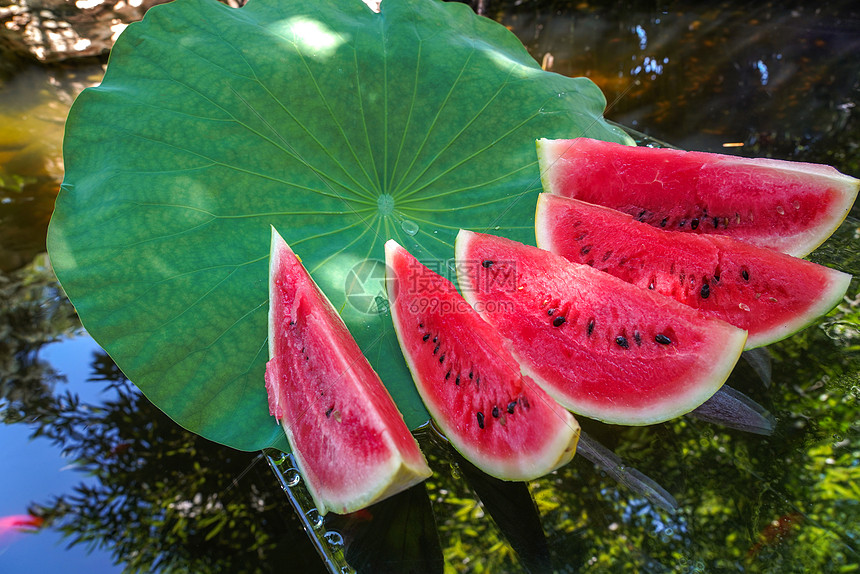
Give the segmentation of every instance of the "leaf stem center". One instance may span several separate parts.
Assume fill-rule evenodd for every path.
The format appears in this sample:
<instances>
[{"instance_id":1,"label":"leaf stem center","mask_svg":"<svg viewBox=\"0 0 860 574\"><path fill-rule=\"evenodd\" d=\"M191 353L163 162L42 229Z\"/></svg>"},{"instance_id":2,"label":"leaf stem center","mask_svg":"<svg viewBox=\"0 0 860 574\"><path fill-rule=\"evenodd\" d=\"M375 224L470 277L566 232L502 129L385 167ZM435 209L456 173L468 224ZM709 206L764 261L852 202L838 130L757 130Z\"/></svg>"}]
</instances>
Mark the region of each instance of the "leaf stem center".
<instances>
[{"instance_id":1,"label":"leaf stem center","mask_svg":"<svg viewBox=\"0 0 860 574\"><path fill-rule=\"evenodd\" d=\"M377 201L377 205L379 210L380 215L384 216L388 216L392 214L394 210L395 205L395 201L393 196L389 194L385 193L379 196Z\"/></svg>"}]
</instances>

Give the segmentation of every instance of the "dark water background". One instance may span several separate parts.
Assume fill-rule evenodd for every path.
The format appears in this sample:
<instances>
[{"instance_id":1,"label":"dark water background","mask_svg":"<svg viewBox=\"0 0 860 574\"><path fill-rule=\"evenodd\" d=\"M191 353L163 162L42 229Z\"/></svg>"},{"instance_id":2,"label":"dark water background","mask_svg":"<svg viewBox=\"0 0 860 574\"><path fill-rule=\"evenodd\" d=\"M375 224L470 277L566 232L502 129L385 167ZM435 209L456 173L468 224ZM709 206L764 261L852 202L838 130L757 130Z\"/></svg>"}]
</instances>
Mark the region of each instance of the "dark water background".
<instances>
[{"instance_id":1,"label":"dark water background","mask_svg":"<svg viewBox=\"0 0 860 574\"><path fill-rule=\"evenodd\" d=\"M729 380L776 415L777 431L767 438L685 418L643 429L623 429L593 423L583 426L632 466L652 477L679 500L680 512L669 514L580 458L554 475L523 486L497 483L457 459L432 433L421 436L436 474L424 487L357 517L306 518L336 569L347 563L373 571L436 571L479 572L559 571L564 572L853 572L859 570L860 473L858 284L853 282L844 305L805 332L770 347L774 381L767 387L749 365L742 362ZM97 548L128 570L210 572L325 571L263 454L237 452L196 437L176 426L136 391L96 345L89 346L43 255L45 231L62 174L61 142L64 117L77 92L100 79L103 57L45 65L17 57L0 84L0 418L20 435L40 435L31 449L61 451L82 479L15 504L44 519L44 532L61 532L84 548ZM487 2L472 4L513 30L546 70L590 77L605 91L610 119L682 148L826 163L860 177L860 135L857 106L860 91L860 11L847 1L809 5L666 2ZM851 219L811 258L849 272L859 273L856 206ZM10 558L22 542L0 538L0 571L15 571ZM27 534L33 565L40 561L39 534ZM0 450L8 458L12 445L5 437ZM104 563L93 558L88 571L100 571ZM66 353L47 352L57 341Z\"/></svg>"}]
</instances>

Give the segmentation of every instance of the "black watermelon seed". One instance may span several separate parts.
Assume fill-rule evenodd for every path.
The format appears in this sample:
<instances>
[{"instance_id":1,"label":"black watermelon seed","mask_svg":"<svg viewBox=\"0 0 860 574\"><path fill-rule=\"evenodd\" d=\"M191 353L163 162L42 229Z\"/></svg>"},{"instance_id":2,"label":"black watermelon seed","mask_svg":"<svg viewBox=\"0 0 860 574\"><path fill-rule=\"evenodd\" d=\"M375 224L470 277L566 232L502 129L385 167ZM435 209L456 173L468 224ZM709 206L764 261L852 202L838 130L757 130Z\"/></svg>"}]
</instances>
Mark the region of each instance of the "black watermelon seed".
<instances>
[{"instance_id":1,"label":"black watermelon seed","mask_svg":"<svg viewBox=\"0 0 860 574\"><path fill-rule=\"evenodd\" d=\"M445 356L446 355L442 354L439 359L440 364L444 362Z\"/></svg>"},{"instance_id":2,"label":"black watermelon seed","mask_svg":"<svg viewBox=\"0 0 860 574\"><path fill-rule=\"evenodd\" d=\"M671 339L665 335L663 334L657 334L655 337L655 341L660 344L666 345L671 344Z\"/></svg>"},{"instance_id":3,"label":"black watermelon seed","mask_svg":"<svg viewBox=\"0 0 860 574\"><path fill-rule=\"evenodd\" d=\"M552 322L553 326L558 327L565 323L566 319L564 316L557 316Z\"/></svg>"},{"instance_id":4,"label":"black watermelon seed","mask_svg":"<svg viewBox=\"0 0 860 574\"><path fill-rule=\"evenodd\" d=\"M642 221L647 212L647 210L643 210L638 214L637 219L640 219L638 220Z\"/></svg>"},{"instance_id":5,"label":"black watermelon seed","mask_svg":"<svg viewBox=\"0 0 860 574\"><path fill-rule=\"evenodd\" d=\"M616 337L615 342L621 347L625 349L629 348L629 344L627 340L624 336L620 335Z\"/></svg>"},{"instance_id":6,"label":"black watermelon seed","mask_svg":"<svg viewBox=\"0 0 860 574\"><path fill-rule=\"evenodd\" d=\"M749 274L747 270L742 270L741 274L744 280L748 281L749 279Z\"/></svg>"},{"instance_id":7,"label":"black watermelon seed","mask_svg":"<svg viewBox=\"0 0 860 574\"><path fill-rule=\"evenodd\" d=\"M476 414L478 425L480 429L484 429L484 416L482 412L478 411Z\"/></svg>"},{"instance_id":8,"label":"black watermelon seed","mask_svg":"<svg viewBox=\"0 0 860 574\"><path fill-rule=\"evenodd\" d=\"M438 336L434 336L433 338L433 342L436 343L438 342Z\"/></svg>"},{"instance_id":9,"label":"black watermelon seed","mask_svg":"<svg viewBox=\"0 0 860 574\"><path fill-rule=\"evenodd\" d=\"M423 341L425 342L429 339L430 335L429 333L428 333L423 336Z\"/></svg>"},{"instance_id":10,"label":"black watermelon seed","mask_svg":"<svg viewBox=\"0 0 860 574\"><path fill-rule=\"evenodd\" d=\"M334 409L335 408L331 407L326 410L325 415L327 418L330 417Z\"/></svg>"},{"instance_id":11,"label":"black watermelon seed","mask_svg":"<svg viewBox=\"0 0 860 574\"><path fill-rule=\"evenodd\" d=\"M581 255L585 255L589 253L592 247L591 245L588 245L581 248L580 253Z\"/></svg>"},{"instance_id":12,"label":"black watermelon seed","mask_svg":"<svg viewBox=\"0 0 860 574\"><path fill-rule=\"evenodd\" d=\"M481 263L484 268L488 268L494 264L494 261L490 260L485 260Z\"/></svg>"},{"instance_id":13,"label":"black watermelon seed","mask_svg":"<svg viewBox=\"0 0 860 574\"><path fill-rule=\"evenodd\" d=\"M459 374L456 376L455 383L458 387L460 384L460 376Z\"/></svg>"},{"instance_id":14,"label":"black watermelon seed","mask_svg":"<svg viewBox=\"0 0 860 574\"><path fill-rule=\"evenodd\" d=\"M509 402L507 406L507 411L509 414L513 414L516 406L517 402L516 400Z\"/></svg>"},{"instance_id":15,"label":"black watermelon seed","mask_svg":"<svg viewBox=\"0 0 860 574\"><path fill-rule=\"evenodd\" d=\"M637 345L641 345L641 336L638 330L636 331L634 331L634 339Z\"/></svg>"},{"instance_id":16,"label":"black watermelon seed","mask_svg":"<svg viewBox=\"0 0 860 574\"><path fill-rule=\"evenodd\" d=\"M495 418L499 418L500 414L498 406L494 406L492 410L492 416Z\"/></svg>"},{"instance_id":17,"label":"black watermelon seed","mask_svg":"<svg viewBox=\"0 0 860 574\"><path fill-rule=\"evenodd\" d=\"M437 344L433 351L434 356L439 350L440 346Z\"/></svg>"},{"instance_id":18,"label":"black watermelon seed","mask_svg":"<svg viewBox=\"0 0 860 574\"><path fill-rule=\"evenodd\" d=\"M691 229L695 230L698 226L699 225L699 221L698 218L693 218L690 225L691 227Z\"/></svg>"},{"instance_id":19,"label":"black watermelon seed","mask_svg":"<svg viewBox=\"0 0 860 574\"><path fill-rule=\"evenodd\" d=\"M679 227L684 227L686 223L686 221L685 219L681 219L679 223Z\"/></svg>"},{"instance_id":20,"label":"black watermelon seed","mask_svg":"<svg viewBox=\"0 0 860 574\"><path fill-rule=\"evenodd\" d=\"M469 378L470 380L474 378L474 373L472 372L469 373Z\"/></svg>"},{"instance_id":21,"label":"black watermelon seed","mask_svg":"<svg viewBox=\"0 0 860 574\"><path fill-rule=\"evenodd\" d=\"M707 299L709 297L710 293L709 284L705 283L701 286L700 294L703 299Z\"/></svg>"},{"instance_id":22,"label":"black watermelon seed","mask_svg":"<svg viewBox=\"0 0 860 574\"><path fill-rule=\"evenodd\" d=\"M661 221L660 226L660 227L664 227L667 225L668 219L669 218L665 218Z\"/></svg>"},{"instance_id":23,"label":"black watermelon seed","mask_svg":"<svg viewBox=\"0 0 860 574\"><path fill-rule=\"evenodd\" d=\"M650 284L649 282L648 289L651 290L652 290L656 287L652 281Z\"/></svg>"},{"instance_id":24,"label":"black watermelon seed","mask_svg":"<svg viewBox=\"0 0 860 574\"><path fill-rule=\"evenodd\" d=\"M595 322L593 318L592 320L590 320L587 326L587 336L591 335L593 331L595 326Z\"/></svg>"},{"instance_id":25,"label":"black watermelon seed","mask_svg":"<svg viewBox=\"0 0 860 574\"><path fill-rule=\"evenodd\" d=\"M447 380L450 379L451 373L451 371L448 371L445 376L446 381Z\"/></svg>"},{"instance_id":26,"label":"black watermelon seed","mask_svg":"<svg viewBox=\"0 0 860 574\"><path fill-rule=\"evenodd\" d=\"M715 229L718 228L719 224L719 219L718 217L714 217L713 220L713 224Z\"/></svg>"},{"instance_id":27,"label":"black watermelon seed","mask_svg":"<svg viewBox=\"0 0 860 574\"><path fill-rule=\"evenodd\" d=\"M547 314L550 316L554 314L555 310L554 308L551 308L547 310Z\"/></svg>"}]
</instances>

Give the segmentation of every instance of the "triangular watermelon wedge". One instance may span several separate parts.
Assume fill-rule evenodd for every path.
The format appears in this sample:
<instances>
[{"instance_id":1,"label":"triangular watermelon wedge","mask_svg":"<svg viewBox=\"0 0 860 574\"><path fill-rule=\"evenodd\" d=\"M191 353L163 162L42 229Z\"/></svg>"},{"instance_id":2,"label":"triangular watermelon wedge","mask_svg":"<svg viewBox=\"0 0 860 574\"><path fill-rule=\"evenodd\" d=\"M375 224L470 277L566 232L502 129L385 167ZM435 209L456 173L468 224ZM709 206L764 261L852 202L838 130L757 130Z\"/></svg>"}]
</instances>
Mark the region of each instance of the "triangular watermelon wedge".
<instances>
[{"instance_id":1,"label":"triangular watermelon wedge","mask_svg":"<svg viewBox=\"0 0 860 574\"><path fill-rule=\"evenodd\" d=\"M579 264L586 264L640 287L662 294L748 331L746 349L766 345L784 338L805 327L838 304L849 286L851 275L785 254L720 235L702 235L662 230L634 220L631 216L615 210L543 192L537 202L535 227L538 246Z\"/></svg>"},{"instance_id":2,"label":"triangular watermelon wedge","mask_svg":"<svg viewBox=\"0 0 860 574\"><path fill-rule=\"evenodd\" d=\"M663 422L691 411L711 397L723 385L743 350L746 332L720 320L711 318L670 298L637 287L585 265L578 265L547 251L500 237L460 230L455 245L459 285L466 300L511 343L511 350L525 372L565 407L578 414L614 424L641 425Z\"/></svg>"},{"instance_id":3,"label":"triangular watermelon wedge","mask_svg":"<svg viewBox=\"0 0 860 574\"><path fill-rule=\"evenodd\" d=\"M273 227L270 261L269 356L265 376L270 410L283 427L307 487L321 515L331 511L345 513L358 510L406 489L430 476L431 471L395 404L334 308L281 236Z\"/></svg>"},{"instance_id":4,"label":"triangular watermelon wedge","mask_svg":"<svg viewBox=\"0 0 860 574\"><path fill-rule=\"evenodd\" d=\"M846 217L857 196L860 181L825 165L767 159L752 159L720 154L623 145L586 138L537 140L537 150L543 186L545 191L622 211L645 223L665 229L724 235L799 257L805 256L826 240Z\"/></svg>"},{"instance_id":5,"label":"triangular watermelon wedge","mask_svg":"<svg viewBox=\"0 0 860 574\"><path fill-rule=\"evenodd\" d=\"M524 376L502 337L470 307L448 280L422 264L392 239L385 244L386 260L390 279L387 284L391 313L399 343L421 397L436 424L454 447L468 460L486 473L501 479L522 481L537 478L567 463L575 453L580 428L573 416L557 403L529 377Z\"/></svg>"}]
</instances>

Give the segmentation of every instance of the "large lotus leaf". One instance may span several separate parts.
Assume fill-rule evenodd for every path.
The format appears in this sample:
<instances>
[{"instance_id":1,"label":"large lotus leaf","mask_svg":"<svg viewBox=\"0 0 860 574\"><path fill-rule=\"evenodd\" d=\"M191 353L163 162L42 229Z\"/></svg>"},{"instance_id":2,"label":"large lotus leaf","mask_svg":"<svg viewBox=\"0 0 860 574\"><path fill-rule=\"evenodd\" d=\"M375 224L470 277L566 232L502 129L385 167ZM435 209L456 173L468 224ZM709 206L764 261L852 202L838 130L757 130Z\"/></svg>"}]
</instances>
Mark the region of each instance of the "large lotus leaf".
<instances>
[{"instance_id":1,"label":"large lotus leaf","mask_svg":"<svg viewBox=\"0 0 860 574\"><path fill-rule=\"evenodd\" d=\"M383 259L383 242L394 237L425 262L443 271L453 254L452 242L459 227L490 231L533 242L533 210L540 183L534 143L536 138L588 136L625 142L625 136L601 120L605 100L592 82L542 72L511 32L461 5L427 0L386 0L377 14L357 0L256 0L239 10L208 0L181 0L151 10L141 23L130 25L115 45L103 83L81 94L69 115L64 151L67 170L49 232L49 250L55 270L88 331L147 396L177 422L202 436L240 449L289 448L268 412L263 376L267 353L267 284L270 225L279 230L338 309L366 355L382 377L411 428L428 419L398 348L384 302L359 282L364 299L347 299L345 285L351 268L367 259Z\"/></svg>"}]
</instances>

